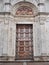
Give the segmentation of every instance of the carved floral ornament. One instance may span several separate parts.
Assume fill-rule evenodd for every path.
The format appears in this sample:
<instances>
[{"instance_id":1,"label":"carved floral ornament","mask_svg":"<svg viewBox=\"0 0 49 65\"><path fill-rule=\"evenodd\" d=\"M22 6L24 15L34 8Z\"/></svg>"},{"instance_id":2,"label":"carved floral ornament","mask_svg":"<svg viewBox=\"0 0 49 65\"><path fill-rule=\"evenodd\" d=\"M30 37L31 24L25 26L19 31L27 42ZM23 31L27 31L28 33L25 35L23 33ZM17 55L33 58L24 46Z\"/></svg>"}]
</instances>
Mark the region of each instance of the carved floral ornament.
<instances>
[{"instance_id":1,"label":"carved floral ornament","mask_svg":"<svg viewBox=\"0 0 49 65\"><path fill-rule=\"evenodd\" d=\"M18 8L16 12L16 15L33 15L33 11L32 11L31 7L26 6L22 6Z\"/></svg>"}]
</instances>

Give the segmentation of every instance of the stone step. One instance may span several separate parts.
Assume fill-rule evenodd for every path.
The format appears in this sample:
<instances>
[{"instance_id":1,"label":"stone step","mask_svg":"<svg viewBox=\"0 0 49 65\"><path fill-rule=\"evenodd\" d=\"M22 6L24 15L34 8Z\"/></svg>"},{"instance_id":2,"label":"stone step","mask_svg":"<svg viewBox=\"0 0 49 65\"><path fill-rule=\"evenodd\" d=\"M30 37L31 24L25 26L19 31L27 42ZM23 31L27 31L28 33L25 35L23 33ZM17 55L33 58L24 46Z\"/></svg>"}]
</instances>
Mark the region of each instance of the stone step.
<instances>
[{"instance_id":1,"label":"stone step","mask_svg":"<svg viewBox=\"0 0 49 65\"><path fill-rule=\"evenodd\" d=\"M16 62L17 61L13 62L11 61L11 62L8 61L8 62L4 61L4 62L0 62L0 65L49 65L49 62L45 61L44 62L26 62L26 63L23 62ZM27 64L26 64L27 63Z\"/></svg>"}]
</instances>

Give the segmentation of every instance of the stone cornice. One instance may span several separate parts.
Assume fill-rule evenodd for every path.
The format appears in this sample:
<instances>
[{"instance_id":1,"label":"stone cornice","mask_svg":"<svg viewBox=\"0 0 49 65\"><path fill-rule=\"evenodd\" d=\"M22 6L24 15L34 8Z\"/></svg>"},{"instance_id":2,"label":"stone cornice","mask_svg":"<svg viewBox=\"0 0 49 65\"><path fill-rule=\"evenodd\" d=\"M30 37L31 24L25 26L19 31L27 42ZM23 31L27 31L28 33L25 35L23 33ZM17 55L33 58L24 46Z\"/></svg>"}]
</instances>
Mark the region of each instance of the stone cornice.
<instances>
[{"instance_id":1,"label":"stone cornice","mask_svg":"<svg viewBox=\"0 0 49 65\"><path fill-rule=\"evenodd\" d=\"M38 3L38 7L40 5L44 5L44 3Z\"/></svg>"},{"instance_id":2,"label":"stone cornice","mask_svg":"<svg viewBox=\"0 0 49 65\"><path fill-rule=\"evenodd\" d=\"M7 15L15 17L25 17L26 18L27 17L32 18L33 16L33 18L40 15L46 15L44 16L49 15L49 12L39 12L35 15L14 15L10 12L0 12L0 18L2 14L2 16Z\"/></svg>"},{"instance_id":3,"label":"stone cornice","mask_svg":"<svg viewBox=\"0 0 49 65\"><path fill-rule=\"evenodd\" d=\"M38 12L38 15L49 15L49 12Z\"/></svg>"},{"instance_id":4,"label":"stone cornice","mask_svg":"<svg viewBox=\"0 0 49 65\"><path fill-rule=\"evenodd\" d=\"M10 12L0 12L0 15L5 15L6 14L10 15Z\"/></svg>"},{"instance_id":5,"label":"stone cornice","mask_svg":"<svg viewBox=\"0 0 49 65\"><path fill-rule=\"evenodd\" d=\"M11 3L5 3L5 5L11 5Z\"/></svg>"}]
</instances>

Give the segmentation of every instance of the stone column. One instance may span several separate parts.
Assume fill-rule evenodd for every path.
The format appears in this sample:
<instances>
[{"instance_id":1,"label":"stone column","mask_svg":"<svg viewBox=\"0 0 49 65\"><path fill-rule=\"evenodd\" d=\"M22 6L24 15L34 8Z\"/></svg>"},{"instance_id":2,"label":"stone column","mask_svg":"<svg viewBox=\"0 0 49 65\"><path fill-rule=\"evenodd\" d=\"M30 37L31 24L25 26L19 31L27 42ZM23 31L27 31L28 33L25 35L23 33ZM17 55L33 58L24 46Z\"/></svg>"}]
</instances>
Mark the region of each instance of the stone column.
<instances>
[{"instance_id":1,"label":"stone column","mask_svg":"<svg viewBox=\"0 0 49 65\"><path fill-rule=\"evenodd\" d=\"M46 16L42 14L43 15L38 16L41 17L39 19L41 30L41 56L44 56L42 58L44 59L42 60L47 60L43 58L45 56L47 56L47 52L46 43L46 29L45 28Z\"/></svg>"},{"instance_id":2,"label":"stone column","mask_svg":"<svg viewBox=\"0 0 49 65\"><path fill-rule=\"evenodd\" d=\"M46 10L45 4L45 0L38 0L38 3L39 13L38 17L39 15L39 19L41 30L41 47L42 45L41 50L41 55L44 56L46 55L46 47L45 34L45 26L46 18L45 14Z\"/></svg>"},{"instance_id":3,"label":"stone column","mask_svg":"<svg viewBox=\"0 0 49 65\"><path fill-rule=\"evenodd\" d=\"M3 51L2 55L4 60L7 60L8 52L8 28L9 22L8 24L9 21L5 16L4 21L4 28L3 35L4 33L3 37L4 41L3 39ZM8 16L7 15L7 17L8 17Z\"/></svg>"},{"instance_id":4,"label":"stone column","mask_svg":"<svg viewBox=\"0 0 49 65\"><path fill-rule=\"evenodd\" d=\"M4 19L4 37L3 50L3 56L6 56L4 57L8 56L8 27L9 23L8 25L9 20L9 16L10 10L11 5L10 0L4 0L4 10L5 14Z\"/></svg>"},{"instance_id":5,"label":"stone column","mask_svg":"<svg viewBox=\"0 0 49 65\"><path fill-rule=\"evenodd\" d=\"M2 23L4 22L0 23L0 55L1 57L3 53L3 49L4 37L4 23Z\"/></svg>"},{"instance_id":6,"label":"stone column","mask_svg":"<svg viewBox=\"0 0 49 65\"><path fill-rule=\"evenodd\" d=\"M40 25L41 27L41 46L42 44L41 51L41 55L44 56L46 55L46 38L45 31L46 33L45 28L45 23Z\"/></svg>"},{"instance_id":7,"label":"stone column","mask_svg":"<svg viewBox=\"0 0 49 65\"><path fill-rule=\"evenodd\" d=\"M4 24L4 37L3 48L3 56L7 56L7 52L8 40L8 25Z\"/></svg>"},{"instance_id":8,"label":"stone column","mask_svg":"<svg viewBox=\"0 0 49 65\"><path fill-rule=\"evenodd\" d=\"M15 25L14 20L10 21L9 20L9 25L8 38L8 53L9 59L8 60L12 61L16 58L15 57L16 52L15 54L16 50L15 52L16 46L16 23Z\"/></svg>"},{"instance_id":9,"label":"stone column","mask_svg":"<svg viewBox=\"0 0 49 65\"><path fill-rule=\"evenodd\" d=\"M34 23L33 27L34 25L33 30L33 41L34 47L33 45L34 49L34 60L37 61L39 60L39 57L37 56L41 56L41 29L40 24L38 20L37 19L35 23L34 21Z\"/></svg>"}]
</instances>

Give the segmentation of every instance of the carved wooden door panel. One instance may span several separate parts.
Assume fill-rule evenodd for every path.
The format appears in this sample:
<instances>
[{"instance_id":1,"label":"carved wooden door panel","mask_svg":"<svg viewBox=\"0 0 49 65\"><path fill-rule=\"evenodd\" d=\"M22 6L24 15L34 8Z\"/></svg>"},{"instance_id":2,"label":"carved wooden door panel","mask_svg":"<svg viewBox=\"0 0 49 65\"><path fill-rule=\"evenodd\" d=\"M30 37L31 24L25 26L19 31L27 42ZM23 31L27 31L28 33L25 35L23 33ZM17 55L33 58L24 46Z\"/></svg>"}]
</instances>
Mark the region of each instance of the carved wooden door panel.
<instances>
[{"instance_id":1,"label":"carved wooden door panel","mask_svg":"<svg viewBox=\"0 0 49 65\"><path fill-rule=\"evenodd\" d=\"M33 59L33 28L32 30L33 26L30 24L17 24L16 27L16 59L19 60L17 59L21 60L24 59L22 60Z\"/></svg>"}]
</instances>

